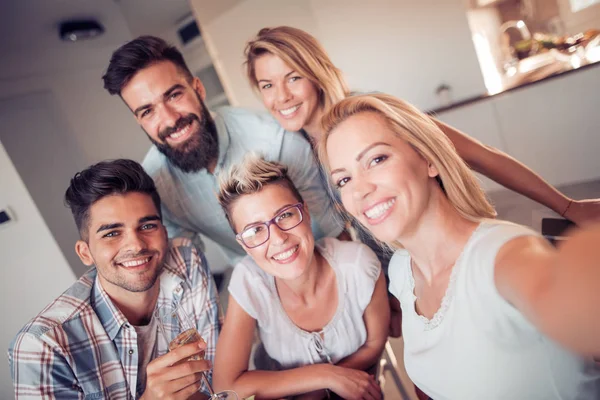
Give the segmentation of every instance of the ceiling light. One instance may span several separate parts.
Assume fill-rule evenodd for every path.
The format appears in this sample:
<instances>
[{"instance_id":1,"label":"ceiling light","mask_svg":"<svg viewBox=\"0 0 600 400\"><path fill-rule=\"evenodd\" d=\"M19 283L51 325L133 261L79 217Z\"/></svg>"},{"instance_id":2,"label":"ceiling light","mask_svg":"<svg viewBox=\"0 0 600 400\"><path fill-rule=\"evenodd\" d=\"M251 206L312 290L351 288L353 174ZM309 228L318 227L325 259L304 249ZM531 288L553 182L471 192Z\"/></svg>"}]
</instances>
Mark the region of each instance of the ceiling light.
<instances>
[{"instance_id":1,"label":"ceiling light","mask_svg":"<svg viewBox=\"0 0 600 400\"><path fill-rule=\"evenodd\" d=\"M82 40L91 39L101 35L104 31L104 29L100 23L95 20L71 20L60 23L59 32L61 40L74 42Z\"/></svg>"}]
</instances>

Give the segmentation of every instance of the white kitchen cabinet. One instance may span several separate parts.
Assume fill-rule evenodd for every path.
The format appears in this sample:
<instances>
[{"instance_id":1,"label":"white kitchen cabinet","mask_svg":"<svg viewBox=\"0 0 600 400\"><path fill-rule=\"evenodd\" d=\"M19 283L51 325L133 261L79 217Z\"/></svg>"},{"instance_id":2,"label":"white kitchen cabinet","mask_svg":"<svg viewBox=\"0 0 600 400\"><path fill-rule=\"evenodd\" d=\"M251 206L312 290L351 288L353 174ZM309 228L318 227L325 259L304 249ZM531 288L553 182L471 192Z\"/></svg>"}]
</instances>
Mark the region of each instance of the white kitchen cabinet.
<instances>
[{"instance_id":1,"label":"white kitchen cabinet","mask_svg":"<svg viewBox=\"0 0 600 400\"><path fill-rule=\"evenodd\" d=\"M486 144L499 148L530 167L553 185L558 185L585 181L600 178L600 65L556 77L470 104L443 112L437 115L439 119L458 128ZM483 186L489 190L496 190L499 186L485 180Z\"/></svg>"},{"instance_id":2,"label":"white kitchen cabinet","mask_svg":"<svg viewBox=\"0 0 600 400\"><path fill-rule=\"evenodd\" d=\"M551 183L555 185L592 180L600 177L600 111L598 107L600 103L600 65L581 71L577 71L498 96L492 100L497 113L500 130L507 152L528 165Z\"/></svg>"}]
</instances>

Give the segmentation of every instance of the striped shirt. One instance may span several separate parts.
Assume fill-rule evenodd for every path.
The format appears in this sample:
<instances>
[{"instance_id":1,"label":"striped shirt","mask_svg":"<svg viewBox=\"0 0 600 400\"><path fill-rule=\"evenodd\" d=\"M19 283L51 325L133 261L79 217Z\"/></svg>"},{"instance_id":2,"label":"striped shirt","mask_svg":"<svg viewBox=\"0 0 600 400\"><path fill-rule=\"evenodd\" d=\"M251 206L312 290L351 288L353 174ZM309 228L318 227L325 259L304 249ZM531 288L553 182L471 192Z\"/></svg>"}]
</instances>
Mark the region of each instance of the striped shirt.
<instances>
[{"instance_id":1,"label":"striped shirt","mask_svg":"<svg viewBox=\"0 0 600 400\"><path fill-rule=\"evenodd\" d=\"M112 302L96 277L98 272L93 267L66 291L49 305L20 331L10 345L8 355L16 399L135 399L138 376L138 351L136 330ZM214 360L217 339L222 320L217 291L204 255L196 251L189 239L177 238L172 241L159 279L160 289L157 306L168 304L182 304L187 313L194 319L198 330L207 343L206 359ZM164 355L168 350L168 344L163 335L157 334L156 356ZM202 391L208 395L207 388L202 387Z\"/></svg>"}]
</instances>

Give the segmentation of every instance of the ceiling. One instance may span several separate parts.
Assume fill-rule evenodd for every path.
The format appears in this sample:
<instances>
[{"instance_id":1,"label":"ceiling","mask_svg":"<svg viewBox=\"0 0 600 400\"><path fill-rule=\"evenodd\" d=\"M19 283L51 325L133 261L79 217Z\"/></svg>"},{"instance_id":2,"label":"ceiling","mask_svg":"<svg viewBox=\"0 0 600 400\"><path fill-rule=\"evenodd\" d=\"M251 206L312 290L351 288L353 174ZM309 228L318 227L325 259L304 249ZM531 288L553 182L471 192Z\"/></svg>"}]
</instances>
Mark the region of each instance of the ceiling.
<instances>
[{"instance_id":1,"label":"ceiling","mask_svg":"<svg viewBox=\"0 0 600 400\"><path fill-rule=\"evenodd\" d=\"M60 21L72 18L96 18L105 26L106 30L105 34L96 40L88 42L101 45L114 42L117 38L128 37L129 30L118 5L111 0L9 0L0 2L0 52L20 52L58 47L61 43L58 37L58 25Z\"/></svg>"},{"instance_id":2,"label":"ceiling","mask_svg":"<svg viewBox=\"0 0 600 400\"><path fill-rule=\"evenodd\" d=\"M3 60L0 64L0 80L32 76L44 71L61 68L67 64L72 69L90 68L105 64L113 50L131 38L143 34L159 35L176 25L178 21L192 14L187 0L1 0L0 5L0 52ZM105 27L105 33L97 39L73 43L61 41L58 36L58 22L76 18L95 18Z\"/></svg>"},{"instance_id":3,"label":"ceiling","mask_svg":"<svg viewBox=\"0 0 600 400\"><path fill-rule=\"evenodd\" d=\"M191 9L188 0L113 0L120 8L133 36L138 36L144 34L148 34L159 35L171 28L178 22L191 15Z\"/></svg>"}]
</instances>

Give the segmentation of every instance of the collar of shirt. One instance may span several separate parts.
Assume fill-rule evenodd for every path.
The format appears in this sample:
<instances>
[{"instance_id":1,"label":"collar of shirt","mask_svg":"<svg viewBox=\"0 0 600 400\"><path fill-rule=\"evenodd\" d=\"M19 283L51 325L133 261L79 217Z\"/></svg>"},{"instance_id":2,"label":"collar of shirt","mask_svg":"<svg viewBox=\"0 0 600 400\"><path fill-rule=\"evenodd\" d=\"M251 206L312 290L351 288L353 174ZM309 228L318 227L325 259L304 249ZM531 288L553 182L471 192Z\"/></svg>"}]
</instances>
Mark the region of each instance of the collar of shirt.
<instances>
[{"instance_id":1,"label":"collar of shirt","mask_svg":"<svg viewBox=\"0 0 600 400\"><path fill-rule=\"evenodd\" d=\"M95 275L94 284L90 298L94 300L92 306L110 339L114 340L123 326L129 323L123 314L114 304L100 283L97 275L97 271L95 271Z\"/></svg>"},{"instance_id":2,"label":"collar of shirt","mask_svg":"<svg viewBox=\"0 0 600 400\"><path fill-rule=\"evenodd\" d=\"M124 315L114 304L107 293L102 286L96 274L92 297L95 300L93 306L99 319L111 340L114 340L123 326L130 324ZM165 265L165 266L159 277L160 291L159 298L174 298L178 301L181 297L184 291L183 284L184 280L179 271L171 266Z\"/></svg>"}]
</instances>

